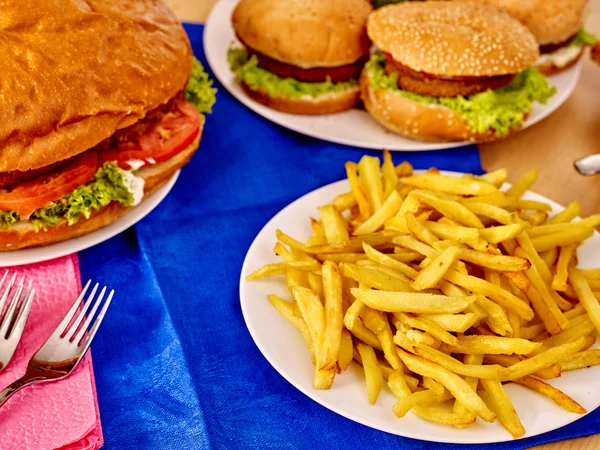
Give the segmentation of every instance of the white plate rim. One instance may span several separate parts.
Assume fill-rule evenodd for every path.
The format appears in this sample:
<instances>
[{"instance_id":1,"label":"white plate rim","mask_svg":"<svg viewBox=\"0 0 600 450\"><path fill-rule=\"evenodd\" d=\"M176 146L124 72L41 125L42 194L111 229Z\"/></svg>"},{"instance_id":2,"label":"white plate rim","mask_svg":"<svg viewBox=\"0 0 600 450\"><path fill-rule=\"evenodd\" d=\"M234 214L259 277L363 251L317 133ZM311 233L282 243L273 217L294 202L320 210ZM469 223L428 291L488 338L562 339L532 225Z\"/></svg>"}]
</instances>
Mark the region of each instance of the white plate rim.
<instances>
[{"instance_id":1,"label":"white plate rim","mask_svg":"<svg viewBox=\"0 0 600 450\"><path fill-rule=\"evenodd\" d=\"M5 252L0 252L0 267L7 267L42 262L78 252L101 243L121 233L141 220L159 205L171 190L179 176L180 169L171 176L168 182L142 201L139 205L134 207L119 219L109 225L77 238L71 239L46 246Z\"/></svg>"},{"instance_id":2,"label":"white plate rim","mask_svg":"<svg viewBox=\"0 0 600 450\"><path fill-rule=\"evenodd\" d=\"M317 132L306 126L298 125L293 118L303 117L272 110L248 97L232 80L233 76L229 70L221 70L216 58L226 58L225 53L219 50L223 39L215 39L211 37L221 31L217 25L224 15L228 16L238 0L218 0L210 12L205 24L203 44L205 56L215 76L221 84L233 97L255 113L268 120L282 127L307 136L322 140L349 146L379 150L385 148L391 151L405 152L420 151L431 151L449 149L477 144L477 142L464 141L460 142L425 142L413 140L390 133L381 128L381 132L392 138L389 142L381 143L358 142L340 135L335 137ZM554 103L553 107L536 104L533 111L539 110L538 114L532 114L523 126L522 131L536 124L547 117L559 108L572 94L580 77L582 62L581 59L572 67L557 75L549 77L551 81L553 77L566 77L566 74L572 74L565 89L558 92L550 101ZM232 29L231 40L235 39Z\"/></svg>"},{"instance_id":3,"label":"white plate rim","mask_svg":"<svg viewBox=\"0 0 600 450\"><path fill-rule=\"evenodd\" d=\"M261 340L257 338L257 325L250 318L249 310L252 299L243 291L254 283L246 280L246 276L258 267L250 267L253 263L250 256L261 243L262 239L262 234L281 218L307 197L343 185L349 188L347 179L342 179L309 192L290 203L273 216L261 229L250 246L244 259L240 274L239 288L240 304L245 324L255 344L263 356L276 371L289 383L302 393L322 406L345 418L371 428L391 434L424 441L457 444L488 444L504 442L513 442L541 435L564 427L586 416L600 406L600 398L593 408L589 408L586 414L570 414L567 419L559 426L533 433L527 432L522 438L514 439L503 429L506 435L501 437L488 440L471 440L457 433L457 439L433 436L424 436L416 432L400 427L395 428L381 427L360 419L335 405L331 404L319 397L319 393L326 392L312 389L305 389L285 374L286 370L276 359L269 355L269 351ZM525 195L532 199L549 203L555 211L562 211L564 207L550 199L534 192L528 190ZM463 173L448 171L441 171L442 174L458 176L464 175ZM596 366L584 370L594 369L600 372L600 366ZM270 236L270 243L275 244L274 236ZM599 237L599 233L595 230L594 237ZM423 173L423 170L415 170L415 173ZM599 344L597 343L591 348L597 348ZM365 398L365 408L369 406ZM494 425L501 426L497 420ZM394 415L391 409L388 414ZM525 389L519 385L514 387ZM273 262L279 261L274 257ZM565 411L565 417L569 414Z\"/></svg>"}]
</instances>

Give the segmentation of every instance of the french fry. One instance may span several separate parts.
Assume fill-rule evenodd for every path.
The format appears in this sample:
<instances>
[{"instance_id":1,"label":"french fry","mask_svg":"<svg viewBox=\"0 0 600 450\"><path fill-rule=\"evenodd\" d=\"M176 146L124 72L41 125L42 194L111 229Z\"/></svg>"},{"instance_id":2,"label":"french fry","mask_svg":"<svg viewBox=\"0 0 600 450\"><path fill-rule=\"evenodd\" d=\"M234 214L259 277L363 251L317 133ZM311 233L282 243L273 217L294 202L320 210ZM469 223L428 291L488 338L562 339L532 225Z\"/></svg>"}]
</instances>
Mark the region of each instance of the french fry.
<instances>
[{"instance_id":1,"label":"french fry","mask_svg":"<svg viewBox=\"0 0 600 450\"><path fill-rule=\"evenodd\" d=\"M353 358L353 346L352 335L347 329L343 328L341 335L341 341L340 350L338 356L338 364L341 371L345 371L347 369Z\"/></svg>"},{"instance_id":2,"label":"french fry","mask_svg":"<svg viewBox=\"0 0 600 450\"><path fill-rule=\"evenodd\" d=\"M355 328L356 324L360 319L360 313L365 305L359 300L355 300L350 306L347 310L344 316L343 321L344 325L347 329L351 331Z\"/></svg>"},{"instance_id":3,"label":"french fry","mask_svg":"<svg viewBox=\"0 0 600 450\"><path fill-rule=\"evenodd\" d=\"M418 344L413 347L416 354L421 357L437 364L457 374L468 377L472 377L480 379L489 379L504 380L511 374L511 370L498 365L476 365L464 364L458 360L444 353L422 344Z\"/></svg>"},{"instance_id":4,"label":"french fry","mask_svg":"<svg viewBox=\"0 0 600 450\"><path fill-rule=\"evenodd\" d=\"M394 190L385 200L381 207L374 212L370 217L355 229L353 233L355 236L371 234L381 228L387 220L392 218L397 213L401 206L403 201L398 192Z\"/></svg>"},{"instance_id":5,"label":"french fry","mask_svg":"<svg viewBox=\"0 0 600 450\"><path fill-rule=\"evenodd\" d=\"M342 279L337 266L334 262L326 261L322 267L323 290L324 296L324 334L322 350L323 357L319 369L326 370L337 370L338 363L337 359L340 352L342 337L343 320L342 303Z\"/></svg>"},{"instance_id":6,"label":"french fry","mask_svg":"<svg viewBox=\"0 0 600 450\"><path fill-rule=\"evenodd\" d=\"M494 171L486 173L486 174L479 176L479 179L487 182L493 185L497 188L500 188L506 181L508 177L507 169L498 169Z\"/></svg>"},{"instance_id":7,"label":"french fry","mask_svg":"<svg viewBox=\"0 0 600 450\"><path fill-rule=\"evenodd\" d=\"M474 228L440 222L424 221L421 224L439 238L455 241L459 243L463 243L474 247L478 243L481 230Z\"/></svg>"},{"instance_id":8,"label":"french fry","mask_svg":"<svg viewBox=\"0 0 600 450\"><path fill-rule=\"evenodd\" d=\"M552 210L552 207L547 203L537 201L527 200L517 200L515 207L522 210L530 210L547 212Z\"/></svg>"},{"instance_id":9,"label":"french fry","mask_svg":"<svg viewBox=\"0 0 600 450\"><path fill-rule=\"evenodd\" d=\"M460 249L457 247L449 247L438 255L427 267L420 272L410 284L413 289L420 291L435 287L458 258L460 254Z\"/></svg>"},{"instance_id":10,"label":"french fry","mask_svg":"<svg viewBox=\"0 0 600 450\"><path fill-rule=\"evenodd\" d=\"M379 341L376 335L363 324L362 320L358 320L354 325L354 329L350 330L352 334L366 344L373 348L379 350L383 350Z\"/></svg>"},{"instance_id":11,"label":"french fry","mask_svg":"<svg viewBox=\"0 0 600 450\"><path fill-rule=\"evenodd\" d=\"M456 346L449 346L443 345L441 350L449 353L476 354L483 354L488 355L503 354L508 355L512 354L527 355L542 345L540 344L523 339L502 337L494 336L482 336L474 335L472 336L457 336L458 342Z\"/></svg>"},{"instance_id":12,"label":"french fry","mask_svg":"<svg viewBox=\"0 0 600 450\"><path fill-rule=\"evenodd\" d=\"M502 336L512 333L513 329L509 322L507 314L500 306L483 296L477 296L476 304L484 310L487 314L487 323L491 330Z\"/></svg>"},{"instance_id":13,"label":"french fry","mask_svg":"<svg viewBox=\"0 0 600 450\"><path fill-rule=\"evenodd\" d=\"M584 414L588 411L573 399L559 390L548 384L542 381L529 376L518 379L514 381L519 384L520 384L547 396L557 404L567 411L579 414Z\"/></svg>"},{"instance_id":14,"label":"french fry","mask_svg":"<svg viewBox=\"0 0 600 450\"><path fill-rule=\"evenodd\" d=\"M456 313L464 311L470 303L474 302L476 298L474 296L464 297L449 297L441 295L422 293L398 292L387 292L354 288L350 291L356 298L372 308L380 311L391 312L408 312L417 314L452 313Z\"/></svg>"},{"instance_id":15,"label":"french fry","mask_svg":"<svg viewBox=\"0 0 600 450\"><path fill-rule=\"evenodd\" d=\"M402 350L398 350L399 355L409 370L424 376L432 378L450 391L455 398L459 400L469 410L475 412L484 420L488 422L492 422L496 419L496 415L489 409L473 389L461 378L457 375L439 365L410 354Z\"/></svg>"},{"instance_id":16,"label":"french fry","mask_svg":"<svg viewBox=\"0 0 600 450\"><path fill-rule=\"evenodd\" d=\"M436 403L440 403L440 396L428 389L416 392L415 392L397 401L397 402L392 409L395 415L399 418L404 417L411 409L417 405L421 405L428 406ZM443 395L443 400L449 400L453 397L447 390Z\"/></svg>"},{"instance_id":17,"label":"french fry","mask_svg":"<svg viewBox=\"0 0 600 450\"><path fill-rule=\"evenodd\" d=\"M418 272L403 262L396 259L391 255L384 254L378 251L368 244L363 242L363 249L366 255L370 260L386 266L396 270L406 276L410 278L414 278Z\"/></svg>"},{"instance_id":18,"label":"french fry","mask_svg":"<svg viewBox=\"0 0 600 450\"><path fill-rule=\"evenodd\" d=\"M394 370L401 370L403 366L396 352L396 348L393 341L393 335L386 316L382 313L378 311L375 311L367 307L364 307L361 312L361 317L366 327L375 333L380 343L384 353L384 356L387 361Z\"/></svg>"},{"instance_id":19,"label":"french fry","mask_svg":"<svg viewBox=\"0 0 600 450\"><path fill-rule=\"evenodd\" d=\"M579 300L586 310L592 322L595 326L597 330L600 330L600 305L591 290L586 280L580 271L575 268L570 268L569 273L569 280L575 290Z\"/></svg>"},{"instance_id":20,"label":"french fry","mask_svg":"<svg viewBox=\"0 0 600 450\"><path fill-rule=\"evenodd\" d=\"M396 173L399 177L403 177L411 175L413 172L413 168L411 164L407 161L405 161L395 166Z\"/></svg>"},{"instance_id":21,"label":"french fry","mask_svg":"<svg viewBox=\"0 0 600 450\"><path fill-rule=\"evenodd\" d=\"M340 263L339 267L343 275L374 288L386 291L408 291L412 290L409 283L398 278L391 278L375 268L369 267L359 266L355 264L345 263Z\"/></svg>"},{"instance_id":22,"label":"french fry","mask_svg":"<svg viewBox=\"0 0 600 450\"><path fill-rule=\"evenodd\" d=\"M410 212L406 214L405 219L409 230L416 238L425 243L429 245L432 245L439 240L439 239L424 226L423 223L416 218L413 213Z\"/></svg>"},{"instance_id":23,"label":"french fry","mask_svg":"<svg viewBox=\"0 0 600 450\"><path fill-rule=\"evenodd\" d=\"M513 239L529 228L529 224L525 222L507 225L489 227L487 228L478 230L481 238L490 243L497 244L508 240Z\"/></svg>"},{"instance_id":24,"label":"french fry","mask_svg":"<svg viewBox=\"0 0 600 450\"><path fill-rule=\"evenodd\" d=\"M421 384L423 388L427 389L434 393L438 397L443 396L446 391L443 385L436 381L432 378L427 376L423 376L421 380Z\"/></svg>"},{"instance_id":25,"label":"french fry","mask_svg":"<svg viewBox=\"0 0 600 450\"><path fill-rule=\"evenodd\" d=\"M453 220L463 225L476 228L484 228L484 227L479 218L466 207L462 204L452 200L443 199L431 193L423 191L412 191L411 196L426 204Z\"/></svg>"},{"instance_id":26,"label":"french fry","mask_svg":"<svg viewBox=\"0 0 600 450\"><path fill-rule=\"evenodd\" d=\"M534 184L537 178L537 169L532 169L523 175L521 179L514 183L511 188L507 192L507 194L518 199Z\"/></svg>"},{"instance_id":27,"label":"french fry","mask_svg":"<svg viewBox=\"0 0 600 450\"><path fill-rule=\"evenodd\" d=\"M361 342L357 342L356 345L362 361L367 388L367 393L369 404L375 404L383 386L383 376L374 351L373 348Z\"/></svg>"},{"instance_id":28,"label":"french fry","mask_svg":"<svg viewBox=\"0 0 600 450\"><path fill-rule=\"evenodd\" d=\"M358 166L352 162L347 162L345 165L346 173L353 193L358 205L361 219L364 221L368 219L372 213L369 203L366 196L364 187L363 187L357 174Z\"/></svg>"},{"instance_id":29,"label":"french fry","mask_svg":"<svg viewBox=\"0 0 600 450\"><path fill-rule=\"evenodd\" d=\"M434 185L436 191L452 194L461 195L484 195L496 192L497 188L492 184L484 180L480 180L456 177L438 174L428 173L422 174L399 178L400 183L407 184L422 189L429 189Z\"/></svg>"},{"instance_id":30,"label":"french fry","mask_svg":"<svg viewBox=\"0 0 600 450\"><path fill-rule=\"evenodd\" d=\"M548 226L549 225L561 223L566 223L572 220L580 214L580 203L576 200L568 205L564 210L556 215L552 218L547 221Z\"/></svg>"},{"instance_id":31,"label":"french fry","mask_svg":"<svg viewBox=\"0 0 600 450\"><path fill-rule=\"evenodd\" d=\"M359 161L358 166L359 178L364 189L372 213L380 209L383 203L383 187L380 172L380 162L379 158L365 155Z\"/></svg>"},{"instance_id":32,"label":"french fry","mask_svg":"<svg viewBox=\"0 0 600 450\"><path fill-rule=\"evenodd\" d=\"M485 363L498 364L504 367L509 367L521 361L517 356L511 355L485 355L484 359ZM561 364L553 364L546 368L536 371L533 375L539 378L544 379L550 379L560 377L561 373ZM465 355L465 359L468 355Z\"/></svg>"},{"instance_id":33,"label":"french fry","mask_svg":"<svg viewBox=\"0 0 600 450\"><path fill-rule=\"evenodd\" d=\"M463 333L473 326L478 321L478 316L472 313L460 314L424 314L422 317L435 323L447 331Z\"/></svg>"},{"instance_id":34,"label":"french fry","mask_svg":"<svg viewBox=\"0 0 600 450\"><path fill-rule=\"evenodd\" d=\"M419 329L428 333L432 336L441 341L449 345L455 345L458 339L453 335L449 333L433 321L430 320L425 317L413 317L405 315L405 323L409 326L413 328Z\"/></svg>"},{"instance_id":35,"label":"french fry","mask_svg":"<svg viewBox=\"0 0 600 450\"><path fill-rule=\"evenodd\" d=\"M507 378L507 380L515 380L539 371L557 363L560 358L580 351L585 343L585 338L581 337L571 342L555 347L549 349L530 358L521 361L509 367L512 372Z\"/></svg>"},{"instance_id":36,"label":"french fry","mask_svg":"<svg viewBox=\"0 0 600 450\"><path fill-rule=\"evenodd\" d=\"M562 247L578 243L584 241L593 235L594 229L592 228L573 228L562 231L532 238L532 242L534 247L538 252L545 251L557 246Z\"/></svg>"},{"instance_id":37,"label":"french fry","mask_svg":"<svg viewBox=\"0 0 600 450\"><path fill-rule=\"evenodd\" d=\"M356 206L357 206L357 200L353 192L347 192L339 195L333 200L331 204L335 207L337 211L341 213L347 210L349 210ZM316 232L315 235L319 235Z\"/></svg>"},{"instance_id":38,"label":"french fry","mask_svg":"<svg viewBox=\"0 0 600 450\"><path fill-rule=\"evenodd\" d=\"M343 248L349 243L349 236L347 227L345 220L333 205L326 205L318 209L321 216L321 222L327 239L327 243L333 248Z\"/></svg>"},{"instance_id":39,"label":"french fry","mask_svg":"<svg viewBox=\"0 0 600 450\"><path fill-rule=\"evenodd\" d=\"M305 271L310 271L319 270L320 266L319 262L312 260L314 261L295 261L267 264L256 271L250 274L245 278L249 281L252 281L277 276L284 275L287 267Z\"/></svg>"},{"instance_id":40,"label":"french fry","mask_svg":"<svg viewBox=\"0 0 600 450\"><path fill-rule=\"evenodd\" d=\"M570 371L588 367L600 364L600 349L593 349L579 352L569 355L563 357L559 359L558 363L562 366L562 371Z\"/></svg>"},{"instance_id":41,"label":"french fry","mask_svg":"<svg viewBox=\"0 0 600 450\"><path fill-rule=\"evenodd\" d=\"M558 248L554 247L546 251L539 254L541 258L548 268L550 271L554 265L557 261L558 255Z\"/></svg>"},{"instance_id":42,"label":"french fry","mask_svg":"<svg viewBox=\"0 0 600 450\"><path fill-rule=\"evenodd\" d=\"M487 217L498 223L505 225L509 225L514 223L517 219L516 215L500 207L486 203L469 202L464 205L473 213L479 216Z\"/></svg>"},{"instance_id":43,"label":"french fry","mask_svg":"<svg viewBox=\"0 0 600 450\"><path fill-rule=\"evenodd\" d=\"M392 230L386 230L368 235L351 238L345 248L334 248L328 245L313 247L309 247L298 241L280 230L276 230L276 234L278 240L294 249L300 250L308 254L335 253L350 253L360 251L362 247L362 243L365 242L374 247L383 246L392 242L392 239L398 235L398 233Z\"/></svg>"},{"instance_id":44,"label":"french fry","mask_svg":"<svg viewBox=\"0 0 600 450\"><path fill-rule=\"evenodd\" d=\"M381 172L383 177L383 182L384 198L387 198L392 192L396 192L396 189L398 185L398 175L395 167L393 164L391 154L388 150L383 150L383 163L381 168Z\"/></svg>"},{"instance_id":45,"label":"french fry","mask_svg":"<svg viewBox=\"0 0 600 450\"><path fill-rule=\"evenodd\" d=\"M587 320L558 334L544 339L539 343L543 344L539 348L532 352L530 356L538 354L545 351L550 348L562 345L573 341L578 338L587 336L594 332L594 324L588 320Z\"/></svg>"},{"instance_id":46,"label":"french fry","mask_svg":"<svg viewBox=\"0 0 600 450\"><path fill-rule=\"evenodd\" d=\"M544 224L531 228L530 233L529 232L531 238L570 230L588 228L595 228L600 225L600 214L596 214L575 222L555 223L551 223L552 219Z\"/></svg>"},{"instance_id":47,"label":"french fry","mask_svg":"<svg viewBox=\"0 0 600 450\"><path fill-rule=\"evenodd\" d=\"M459 254L459 259L490 269L503 272L518 272L526 270L530 267L530 263L526 258L506 256L499 254L492 254L475 250L461 248Z\"/></svg>"},{"instance_id":48,"label":"french fry","mask_svg":"<svg viewBox=\"0 0 600 450\"><path fill-rule=\"evenodd\" d=\"M506 393L500 381L489 379L482 379L481 382L488 396L490 407L497 415L501 423L514 438L522 437L525 433L525 429L521 423L519 418L510 399Z\"/></svg>"},{"instance_id":49,"label":"french fry","mask_svg":"<svg viewBox=\"0 0 600 450\"><path fill-rule=\"evenodd\" d=\"M455 400L453 407L453 412L457 414L466 416L472 418L472 422L476 420L476 416L474 412L468 410L459 400ZM483 355L465 355L464 360L464 364L471 365L481 365L483 362ZM479 382L479 379L474 377L465 377L465 381L476 393ZM457 428L461 429L467 426L462 424L460 425L453 425Z\"/></svg>"},{"instance_id":50,"label":"french fry","mask_svg":"<svg viewBox=\"0 0 600 450\"><path fill-rule=\"evenodd\" d=\"M311 335L307 326L303 319L295 316L293 312L293 303L282 299L276 295L272 294L268 296L269 303L270 302L280 314L299 330L310 352L314 365L315 363L315 350L312 343Z\"/></svg>"}]
</instances>

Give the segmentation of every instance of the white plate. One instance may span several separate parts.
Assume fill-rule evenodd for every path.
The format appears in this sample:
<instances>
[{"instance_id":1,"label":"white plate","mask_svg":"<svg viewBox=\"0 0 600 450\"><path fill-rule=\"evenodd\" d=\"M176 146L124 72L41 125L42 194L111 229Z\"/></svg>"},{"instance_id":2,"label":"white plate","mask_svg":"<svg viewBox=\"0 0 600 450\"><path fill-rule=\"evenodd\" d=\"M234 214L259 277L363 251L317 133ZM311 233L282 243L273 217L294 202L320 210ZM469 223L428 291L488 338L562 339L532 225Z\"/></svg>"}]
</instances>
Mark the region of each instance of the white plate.
<instances>
[{"instance_id":1,"label":"white plate","mask_svg":"<svg viewBox=\"0 0 600 450\"><path fill-rule=\"evenodd\" d=\"M26 249L9 252L0 252L0 267L4 267L35 263L56 258L83 250L105 241L122 232L142 219L154 209L165 197L170 191L174 185L180 173L178 170L166 184L156 191L150 196L146 198L138 205L134 207L126 214L111 224L86 235L76 238L43 247Z\"/></svg>"},{"instance_id":2,"label":"white plate","mask_svg":"<svg viewBox=\"0 0 600 450\"><path fill-rule=\"evenodd\" d=\"M302 134L332 142L364 148L379 149L385 148L396 151L424 151L451 148L466 145L470 142L444 143L434 143L415 141L388 132L372 119L366 111L355 109L341 113L319 116L306 116L289 114L270 109L248 97L237 82L228 65L226 54L230 44L236 40L230 19L237 0L220 0L213 8L205 26L204 37L204 49L210 67L220 82L234 97L256 113L277 124ZM530 127L546 117L558 108L569 96L573 91L579 78L581 67L581 62L560 74L549 77L551 84L557 87L558 92L544 105L535 104L530 115L523 128Z\"/></svg>"},{"instance_id":3,"label":"white plate","mask_svg":"<svg viewBox=\"0 0 600 450\"><path fill-rule=\"evenodd\" d=\"M396 398L385 388L374 406L368 405L362 369L355 363L345 372L337 376L331 390L314 390L312 386L314 368L304 342L298 331L275 310L266 298L268 294L275 293L287 299L291 298L281 278L247 282L246 276L265 264L279 261L272 251L275 241L275 231L279 228L297 239L304 240L310 236L309 216L318 217L317 207L329 202L337 195L350 190L346 179L318 189L297 200L278 213L258 234L247 253L240 277L240 295L242 311L247 327L258 348L273 367L288 381L307 396L329 409L351 420L385 432L421 440L454 443L489 443L513 440L511 435L497 422L490 424L480 420L463 430L428 422L410 414L398 420L391 410ZM505 386L527 432L525 438L554 430L583 417L563 410L546 397L512 383ZM551 384L571 396L590 412L600 405L600 365L590 368L566 373L556 380L550 380ZM582 267L600 267L600 236L597 232L579 251L579 262ZM537 194L527 193L524 198L548 202L552 205L554 213L559 212L563 207Z\"/></svg>"}]
</instances>

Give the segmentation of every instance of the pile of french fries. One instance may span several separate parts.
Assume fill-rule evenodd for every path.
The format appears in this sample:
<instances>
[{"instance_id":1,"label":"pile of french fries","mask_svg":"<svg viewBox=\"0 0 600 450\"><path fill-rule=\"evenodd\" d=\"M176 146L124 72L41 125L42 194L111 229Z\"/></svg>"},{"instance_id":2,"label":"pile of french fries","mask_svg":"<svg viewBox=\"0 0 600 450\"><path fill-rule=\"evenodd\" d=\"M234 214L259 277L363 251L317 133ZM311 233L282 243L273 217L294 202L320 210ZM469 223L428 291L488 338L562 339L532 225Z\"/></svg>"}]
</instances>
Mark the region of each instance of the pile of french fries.
<instances>
[{"instance_id":1,"label":"pile of french fries","mask_svg":"<svg viewBox=\"0 0 600 450\"><path fill-rule=\"evenodd\" d=\"M573 222L580 212L577 201L550 219L551 205L521 198L536 180L537 172L532 170L506 191L499 190L508 176L504 169L482 175L446 176L433 169L417 176L408 162L394 166L389 152L384 152L383 163L376 157L364 156L358 164L349 161L345 166L351 190L318 209L320 219L311 218L312 236L304 244L279 230L274 250L283 262L266 265L247 277L249 281L282 275L291 295L289 300L270 294L269 301L302 334L315 366L314 383L315 389L330 389L335 377L355 359L364 369L368 402L375 404L385 382L398 400L392 411L400 418L410 412L424 419L463 428L480 418L489 423L497 419L515 439L526 433L502 383L514 382L545 395L569 412L582 414L587 411L576 401L543 380L559 377L563 372L600 364L600 349L590 349L600 328L600 269L586 270L577 269L577 249L600 223L600 214ZM451 410L439 405L453 401Z\"/></svg>"}]
</instances>

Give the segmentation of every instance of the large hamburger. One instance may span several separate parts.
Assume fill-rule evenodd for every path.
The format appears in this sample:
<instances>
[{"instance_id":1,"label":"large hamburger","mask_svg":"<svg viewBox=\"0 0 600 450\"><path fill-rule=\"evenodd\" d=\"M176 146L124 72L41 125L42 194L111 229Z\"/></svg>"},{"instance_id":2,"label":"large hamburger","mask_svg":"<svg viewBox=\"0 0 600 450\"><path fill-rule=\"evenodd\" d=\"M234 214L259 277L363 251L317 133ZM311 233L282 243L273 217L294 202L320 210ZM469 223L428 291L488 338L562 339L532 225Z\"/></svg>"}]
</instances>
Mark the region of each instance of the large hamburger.
<instances>
[{"instance_id":1,"label":"large hamburger","mask_svg":"<svg viewBox=\"0 0 600 450\"><path fill-rule=\"evenodd\" d=\"M366 19L372 8L366 0L241 0L233 12L232 23L236 35L242 46L229 49L228 57L231 68L247 95L264 105L283 112L310 115L327 114L347 110L355 106L359 100L358 76L367 58L371 44L364 28Z\"/></svg>"},{"instance_id":2,"label":"large hamburger","mask_svg":"<svg viewBox=\"0 0 600 450\"><path fill-rule=\"evenodd\" d=\"M490 141L505 137L521 128L535 101L544 103L555 91L537 70L529 67L539 56L537 43L528 29L507 13L494 6L477 3L443 2L430 1L385 6L370 14L367 24L368 35L380 50L372 55L361 76L361 95L367 111L385 127L392 131L415 139L435 141Z\"/></svg>"},{"instance_id":3,"label":"large hamburger","mask_svg":"<svg viewBox=\"0 0 600 450\"><path fill-rule=\"evenodd\" d=\"M532 31L540 47L540 56L534 65L542 72L547 75L557 73L575 64L581 57L586 46L593 46L597 38L583 29L583 20L588 0L476 0L481 2L495 5L501 7L523 23Z\"/></svg>"},{"instance_id":4,"label":"large hamburger","mask_svg":"<svg viewBox=\"0 0 600 450\"><path fill-rule=\"evenodd\" d=\"M198 146L204 123L202 112L209 112L216 94L201 66L193 57L188 39L181 25L159 0L54 0L29 0L26 7L17 1L3 5L0 33L2 107L0 111L0 251L45 245L82 235L111 223L161 186L181 167L189 161Z\"/></svg>"}]
</instances>

